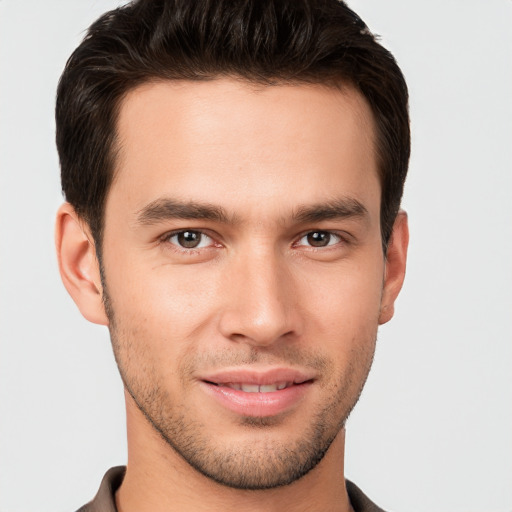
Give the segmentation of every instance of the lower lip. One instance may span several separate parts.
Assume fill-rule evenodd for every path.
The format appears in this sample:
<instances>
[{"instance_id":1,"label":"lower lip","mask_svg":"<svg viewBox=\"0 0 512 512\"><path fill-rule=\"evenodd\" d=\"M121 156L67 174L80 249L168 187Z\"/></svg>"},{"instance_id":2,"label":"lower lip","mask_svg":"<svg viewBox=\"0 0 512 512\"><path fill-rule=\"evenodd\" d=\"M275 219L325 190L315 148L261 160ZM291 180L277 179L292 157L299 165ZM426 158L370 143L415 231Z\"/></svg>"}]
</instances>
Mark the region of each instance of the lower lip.
<instances>
[{"instance_id":1,"label":"lower lip","mask_svg":"<svg viewBox=\"0 0 512 512\"><path fill-rule=\"evenodd\" d=\"M306 382L283 389L272 392L263 393L259 392L253 393L245 392L227 387L208 383L209 382L201 382L203 389L221 404L228 409L242 416L255 417L267 417L274 416L291 408L300 402L311 385L311 381Z\"/></svg>"}]
</instances>

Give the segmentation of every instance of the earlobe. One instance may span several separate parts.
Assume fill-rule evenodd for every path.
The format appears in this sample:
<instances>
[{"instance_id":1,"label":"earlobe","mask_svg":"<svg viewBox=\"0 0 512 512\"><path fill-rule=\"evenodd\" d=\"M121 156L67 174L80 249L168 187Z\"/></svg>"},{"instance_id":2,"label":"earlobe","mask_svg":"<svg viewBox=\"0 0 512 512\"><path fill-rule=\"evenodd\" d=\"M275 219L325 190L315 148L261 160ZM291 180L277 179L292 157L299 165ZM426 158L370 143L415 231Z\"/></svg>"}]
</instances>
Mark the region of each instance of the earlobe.
<instances>
[{"instance_id":1,"label":"earlobe","mask_svg":"<svg viewBox=\"0 0 512 512\"><path fill-rule=\"evenodd\" d=\"M389 321L393 317L394 311L394 304L402 287L405 276L408 244L409 240L408 220L406 212L401 210L398 214L393 227L393 231L391 237L388 247L385 266L385 277L381 303L381 307L379 319L379 324L383 324Z\"/></svg>"},{"instance_id":2,"label":"earlobe","mask_svg":"<svg viewBox=\"0 0 512 512\"><path fill-rule=\"evenodd\" d=\"M72 206L68 203L64 203L58 210L56 222L55 240L60 274L64 285L85 318L93 323L108 325L108 320L104 307L102 297L102 289L99 265L96 255L95 246L91 235L86 225L78 216Z\"/></svg>"}]
</instances>

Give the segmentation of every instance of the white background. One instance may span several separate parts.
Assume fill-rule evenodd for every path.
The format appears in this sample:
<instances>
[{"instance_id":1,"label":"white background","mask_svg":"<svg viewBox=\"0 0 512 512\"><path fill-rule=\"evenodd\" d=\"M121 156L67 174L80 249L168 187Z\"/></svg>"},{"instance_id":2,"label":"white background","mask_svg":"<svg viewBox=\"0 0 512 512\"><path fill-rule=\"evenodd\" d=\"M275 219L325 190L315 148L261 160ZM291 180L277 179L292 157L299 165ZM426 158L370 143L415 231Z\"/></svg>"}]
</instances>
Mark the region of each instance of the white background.
<instances>
[{"instance_id":1,"label":"white background","mask_svg":"<svg viewBox=\"0 0 512 512\"><path fill-rule=\"evenodd\" d=\"M511 512L512 501L512 0L355 0L350 3L397 58L410 84L413 151L404 204L409 213L412 236L407 280L393 322L381 329L374 367L361 401L348 424L346 474L383 508L399 512ZM94 496L105 469L126 461L123 395L106 330L85 322L60 283L53 248L53 217L61 200L53 116L55 88L65 62L94 18L119 3L113 0L0 0L0 512L73 511Z\"/></svg>"}]
</instances>

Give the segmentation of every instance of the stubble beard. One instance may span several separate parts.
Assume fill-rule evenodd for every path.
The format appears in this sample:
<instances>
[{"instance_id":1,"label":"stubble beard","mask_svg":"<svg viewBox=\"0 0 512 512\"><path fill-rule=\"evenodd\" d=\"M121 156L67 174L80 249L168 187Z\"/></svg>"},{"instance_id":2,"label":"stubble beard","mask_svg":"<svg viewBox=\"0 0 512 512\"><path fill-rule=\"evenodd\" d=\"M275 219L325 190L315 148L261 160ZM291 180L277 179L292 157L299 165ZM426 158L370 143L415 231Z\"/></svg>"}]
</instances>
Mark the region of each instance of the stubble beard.
<instances>
[{"instance_id":1,"label":"stubble beard","mask_svg":"<svg viewBox=\"0 0 512 512\"><path fill-rule=\"evenodd\" d=\"M110 323L109 327L115 357L124 385L136 405L161 438L189 465L203 475L218 483L231 488L245 490L263 490L288 485L308 474L323 458L334 440L344 426L348 417L358 400L372 364L376 333L372 343L365 343L372 348L360 356L362 360L354 362L340 379L325 390L326 402L306 423L299 439L280 443L267 434L282 420L278 417L264 418L240 417L239 427L251 431L251 442L229 447L229 431L219 442L210 438L208 425L196 420L184 404L176 406L172 398L161 382L155 382L154 376L158 374L152 366L141 365L134 333L128 334L117 327L111 303L104 287L104 304ZM314 354L303 354L300 361L310 361ZM317 360L317 366L329 366L325 360ZM252 362L259 357L254 349L251 356ZM130 361L135 361L136 371L132 371ZM297 356L293 356L292 362L297 362Z\"/></svg>"}]
</instances>

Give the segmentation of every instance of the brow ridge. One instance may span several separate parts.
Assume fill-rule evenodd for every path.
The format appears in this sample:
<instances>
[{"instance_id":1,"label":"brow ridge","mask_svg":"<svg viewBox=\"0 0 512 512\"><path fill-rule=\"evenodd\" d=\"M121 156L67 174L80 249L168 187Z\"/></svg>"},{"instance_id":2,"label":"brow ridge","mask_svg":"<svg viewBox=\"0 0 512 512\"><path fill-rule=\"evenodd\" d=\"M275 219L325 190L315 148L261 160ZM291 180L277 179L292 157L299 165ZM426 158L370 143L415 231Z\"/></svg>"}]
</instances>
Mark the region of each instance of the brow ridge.
<instances>
[{"instance_id":1,"label":"brow ridge","mask_svg":"<svg viewBox=\"0 0 512 512\"><path fill-rule=\"evenodd\" d=\"M309 205L303 205L298 207L295 211L293 217L296 221L305 223L310 222L319 222L325 220L329 220L349 218L364 218L369 216L367 208L358 200L354 198L340 198L328 202Z\"/></svg>"},{"instance_id":2,"label":"brow ridge","mask_svg":"<svg viewBox=\"0 0 512 512\"><path fill-rule=\"evenodd\" d=\"M137 212L137 223L144 225L149 225L171 219L188 219L209 220L218 222L227 223L231 221L223 207L207 203L199 203L191 201L184 202L169 198L160 198L150 203Z\"/></svg>"},{"instance_id":3,"label":"brow ridge","mask_svg":"<svg viewBox=\"0 0 512 512\"><path fill-rule=\"evenodd\" d=\"M216 222L232 224L236 222L235 216L229 216L223 207L215 204L190 201L185 202L170 198L159 198L147 205L137 212L137 223L144 225L150 225L172 219L197 220L208 220ZM346 218L364 218L368 216L368 211L362 203L354 198L339 198L334 200L310 205L299 205L292 214L293 221L301 223L307 223Z\"/></svg>"}]
</instances>

